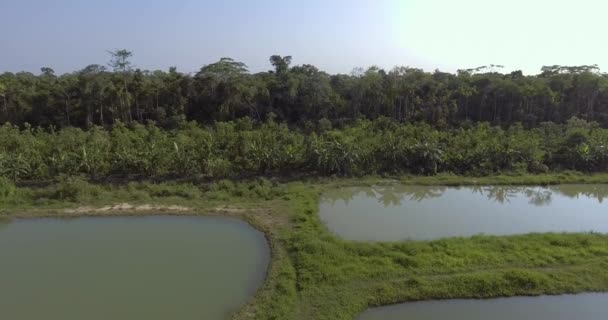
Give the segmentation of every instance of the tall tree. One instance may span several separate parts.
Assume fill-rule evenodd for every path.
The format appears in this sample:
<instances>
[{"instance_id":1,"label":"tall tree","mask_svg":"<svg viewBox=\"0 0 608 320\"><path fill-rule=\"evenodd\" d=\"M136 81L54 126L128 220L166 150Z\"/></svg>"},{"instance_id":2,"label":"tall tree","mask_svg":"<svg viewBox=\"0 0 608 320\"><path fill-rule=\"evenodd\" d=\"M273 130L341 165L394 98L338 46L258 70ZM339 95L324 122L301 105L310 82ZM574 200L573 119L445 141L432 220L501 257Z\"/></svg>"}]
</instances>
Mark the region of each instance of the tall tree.
<instances>
[{"instance_id":1,"label":"tall tree","mask_svg":"<svg viewBox=\"0 0 608 320\"><path fill-rule=\"evenodd\" d=\"M252 100L256 93L256 88L253 84L252 79L245 64L234 60L230 58L221 58L218 62L202 67L199 72L195 75L194 79L199 99L199 103L210 103L215 109L210 111L221 119L235 118L236 114L242 114L244 111L249 110L253 107ZM205 110L193 110L200 118L205 112Z\"/></svg>"},{"instance_id":2,"label":"tall tree","mask_svg":"<svg viewBox=\"0 0 608 320\"><path fill-rule=\"evenodd\" d=\"M278 75L282 74L288 71L291 64L292 58L292 56L288 56L272 55L269 60L270 60L271 64L275 67L275 73Z\"/></svg>"},{"instance_id":3,"label":"tall tree","mask_svg":"<svg viewBox=\"0 0 608 320\"><path fill-rule=\"evenodd\" d=\"M3 105L2 103L3 110L5 113L6 118L8 121L8 109L6 97L6 93L7 87L2 78L0 78L0 97L2 97L2 99Z\"/></svg>"},{"instance_id":4,"label":"tall tree","mask_svg":"<svg viewBox=\"0 0 608 320\"><path fill-rule=\"evenodd\" d=\"M130 103L131 97L128 88L128 80L133 67L131 61L129 60L132 56L132 52L125 49L117 49L113 51L108 51L111 56L109 64L120 77L122 81L122 87L116 91L120 100L121 110L121 116L124 116L123 120L132 121L132 113L130 107Z\"/></svg>"},{"instance_id":5,"label":"tall tree","mask_svg":"<svg viewBox=\"0 0 608 320\"><path fill-rule=\"evenodd\" d=\"M94 64L86 67L79 72L78 76L81 108L85 109L85 120L84 118L85 127L89 128L94 124L93 113L97 111L99 118L99 125L104 126L104 101L103 101L106 89L108 85L107 80L105 76L106 72L105 67Z\"/></svg>"}]
</instances>

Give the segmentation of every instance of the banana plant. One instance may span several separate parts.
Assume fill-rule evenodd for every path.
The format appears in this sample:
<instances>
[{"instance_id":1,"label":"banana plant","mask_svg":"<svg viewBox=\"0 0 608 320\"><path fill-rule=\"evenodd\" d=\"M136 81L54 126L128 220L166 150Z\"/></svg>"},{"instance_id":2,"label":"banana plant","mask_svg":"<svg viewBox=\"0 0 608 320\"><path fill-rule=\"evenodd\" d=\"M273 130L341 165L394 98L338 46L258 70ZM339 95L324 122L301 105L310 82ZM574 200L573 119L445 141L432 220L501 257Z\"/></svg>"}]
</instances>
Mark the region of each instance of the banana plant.
<instances>
[{"instance_id":1,"label":"banana plant","mask_svg":"<svg viewBox=\"0 0 608 320\"><path fill-rule=\"evenodd\" d=\"M9 177L13 181L17 181L23 177L27 177L31 172L28 161L26 159L21 153L15 154L8 154L0 153L0 176Z\"/></svg>"}]
</instances>

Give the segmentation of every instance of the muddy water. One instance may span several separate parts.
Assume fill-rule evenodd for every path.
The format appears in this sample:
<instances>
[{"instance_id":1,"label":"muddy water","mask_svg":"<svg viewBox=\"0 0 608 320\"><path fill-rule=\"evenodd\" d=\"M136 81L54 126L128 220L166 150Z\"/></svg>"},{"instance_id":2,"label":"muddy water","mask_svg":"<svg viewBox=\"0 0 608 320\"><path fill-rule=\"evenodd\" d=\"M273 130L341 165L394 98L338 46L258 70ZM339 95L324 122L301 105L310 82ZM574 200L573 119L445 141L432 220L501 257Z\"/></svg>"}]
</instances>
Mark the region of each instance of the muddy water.
<instances>
[{"instance_id":1,"label":"muddy water","mask_svg":"<svg viewBox=\"0 0 608 320\"><path fill-rule=\"evenodd\" d=\"M50 320L107 320L226 319L229 314L245 304L263 281L269 259L269 249L263 235L243 222L231 219L200 217L106 217L98 218L17 220L0 226L0 318L15 320L45 319Z\"/></svg>"}]
</instances>

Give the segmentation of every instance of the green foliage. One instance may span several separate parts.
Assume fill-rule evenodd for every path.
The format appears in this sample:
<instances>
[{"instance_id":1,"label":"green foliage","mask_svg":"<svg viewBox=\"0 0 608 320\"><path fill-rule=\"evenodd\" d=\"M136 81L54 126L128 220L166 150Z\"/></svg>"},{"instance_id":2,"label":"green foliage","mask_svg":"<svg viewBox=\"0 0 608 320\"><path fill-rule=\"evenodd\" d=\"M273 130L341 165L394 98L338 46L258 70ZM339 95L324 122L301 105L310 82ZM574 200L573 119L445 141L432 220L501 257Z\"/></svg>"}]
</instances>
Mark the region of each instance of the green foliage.
<instances>
[{"instance_id":1,"label":"green foliage","mask_svg":"<svg viewBox=\"0 0 608 320\"><path fill-rule=\"evenodd\" d=\"M191 200L200 198L202 195L200 188L190 183L180 184L169 183L171 184L134 183L133 182L128 184L128 189L130 193L137 194L141 193L146 195L143 197L156 198L178 197Z\"/></svg>"},{"instance_id":2,"label":"green foliage","mask_svg":"<svg viewBox=\"0 0 608 320\"><path fill-rule=\"evenodd\" d=\"M545 184L565 182L605 182L606 176L582 175L567 170L598 173L608 169L608 77L592 66L546 66L538 76L525 76L519 72L501 74L482 67L452 74L400 67L388 71L375 67L348 75L330 75L310 65L291 66L291 56L271 56L273 71L251 74L243 63L227 58L206 66L193 76L171 69L167 72L133 70L128 50L111 51L113 72L94 64L78 72L57 76L48 67L38 76L26 72L0 74L0 124L0 167L0 219L12 208L57 207L124 202L188 205L197 209L213 209L228 204L264 210L245 212L225 210L262 228L271 243L273 259L266 283L250 305L237 315L236 319L351 319L369 306L421 299L466 298L545 294L607 290L607 236L596 234L536 234L508 237L481 236L424 242L382 243L356 243L344 241L329 233L316 216L318 196L327 185L276 182L275 177L399 175L408 183L453 185L468 184ZM46 182L56 180L54 184L34 189L14 187L25 182ZM149 183L150 178L157 180L212 181L208 184L178 183ZM99 183L103 181L132 181L122 186Z\"/></svg>"},{"instance_id":3,"label":"green foliage","mask_svg":"<svg viewBox=\"0 0 608 320\"><path fill-rule=\"evenodd\" d=\"M388 243L361 243L344 241L333 236L322 226L316 213L318 192L314 192L299 184L291 184L292 208L296 213L296 227L292 232L288 246L298 277L296 281L301 296L299 309L301 316L293 319L351 319L368 307L414 300L458 298L484 298L519 295L534 295L558 293L572 293L588 290L605 290L608 286L608 278L605 273L606 235L594 234L534 234L504 237L488 236L478 236L427 241ZM427 181L442 184L444 179L423 177ZM508 182L489 178L479 183ZM471 183L461 177L453 177L463 183ZM329 184L336 187L348 181Z\"/></svg>"},{"instance_id":4,"label":"green foliage","mask_svg":"<svg viewBox=\"0 0 608 320\"><path fill-rule=\"evenodd\" d=\"M286 194L282 186L265 179L260 179L250 182L235 183L229 180L221 180L210 185L205 194L212 199L224 200L228 200L232 198L237 197L252 199L261 199L268 200L280 197Z\"/></svg>"},{"instance_id":5,"label":"green foliage","mask_svg":"<svg viewBox=\"0 0 608 320\"><path fill-rule=\"evenodd\" d=\"M51 187L48 194L50 199L74 202L89 202L96 198L100 197L104 191L100 186L94 185L79 177L60 177L58 182Z\"/></svg>"},{"instance_id":6,"label":"green foliage","mask_svg":"<svg viewBox=\"0 0 608 320\"><path fill-rule=\"evenodd\" d=\"M13 182L8 179L4 177L0 177L0 202L4 202L10 199L15 196L17 190Z\"/></svg>"},{"instance_id":7,"label":"green foliage","mask_svg":"<svg viewBox=\"0 0 608 320\"><path fill-rule=\"evenodd\" d=\"M127 126L118 121L110 131L97 126L85 131L77 128L67 128L57 131L27 128L22 130L8 124L0 127L0 175L15 181L45 181L60 175L85 177L92 180L100 180L113 177L179 177L188 178L203 177L216 179L263 176L331 175L356 176L371 174L404 174L435 175L441 173L451 173L483 176L502 173L535 174L567 170L598 172L608 170L608 131L581 120L571 120L568 125L545 124L540 128L525 129L519 123L506 129L481 124L455 130L438 130L428 125L400 124L385 117L374 121L363 120L339 129L328 129L321 133L293 130L272 120L255 124L246 119L236 122L219 122L210 127L201 127L195 123L186 123L173 130L164 130L153 124L142 125L135 123Z\"/></svg>"},{"instance_id":8,"label":"green foliage","mask_svg":"<svg viewBox=\"0 0 608 320\"><path fill-rule=\"evenodd\" d=\"M76 72L56 76L51 68L43 68L40 76L25 72L0 74L0 123L9 122L23 126L28 122L34 126L55 127L75 126L85 128L125 123L154 121L166 129L174 129L189 121L209 124L215 121L233 121L246 116L261 122L272 114L290 125L321 133L362 118L370 120L384 118L407 123L424 122L441 129L467 127L473 123L487 122L504 127L520 122L527 128L539 127L545 122L576 124L571 117L608 128L608 77L595 66L545 66L538 75L524 75L519 71L503 74L484 67L458 71L454 74L437 71L430 73L416 68L400 67L386 70L375 67L359 70L350 75L331 75L311 65L291 66L291 56L272 55L269 61L275 70L251 74L244 63L226 57L203 67L194 75L179 72L173 67L166 71L133 70L132 52L122 49L109 52L111 71L97 64L87 66Z\"/></svg>"}]
</instances>

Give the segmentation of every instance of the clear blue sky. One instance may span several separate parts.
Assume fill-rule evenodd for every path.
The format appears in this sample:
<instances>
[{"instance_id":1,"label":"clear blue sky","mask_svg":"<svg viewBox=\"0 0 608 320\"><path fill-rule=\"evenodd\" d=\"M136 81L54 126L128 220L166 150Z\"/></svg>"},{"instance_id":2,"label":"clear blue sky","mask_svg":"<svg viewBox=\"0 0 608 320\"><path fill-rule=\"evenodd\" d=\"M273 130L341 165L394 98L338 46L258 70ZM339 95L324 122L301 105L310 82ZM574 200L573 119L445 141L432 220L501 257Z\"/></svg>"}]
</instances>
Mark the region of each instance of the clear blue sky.
<instances>
[{"instance_id":1,"label":"clear blue sky","mask_svg":"<svg viewBox=\"0 0 608 320\"><path fill-rule=\"evenodd\" d=\"M108 57L107 50L123 47L134 52L133 62L142 69L166 69L173 65L183 72L194 72L202 66L225 56L245 62L253 72L271 69L267 59L271 54L293 55L295 64L311 63L331 73L348 73L355 67L407 65L431 70L437 68L448 71L493 63L505 65L507 70L522 69L528 73L536 73L544 64L599 64L608 68L608 47L604 44L608 7L602 0L503 0L228 0L0 0L0 72L25 70L37 73L42 66L52 67L59 73L75 71L91 63L106 64Z\"/></svg>"}]
</instances>

